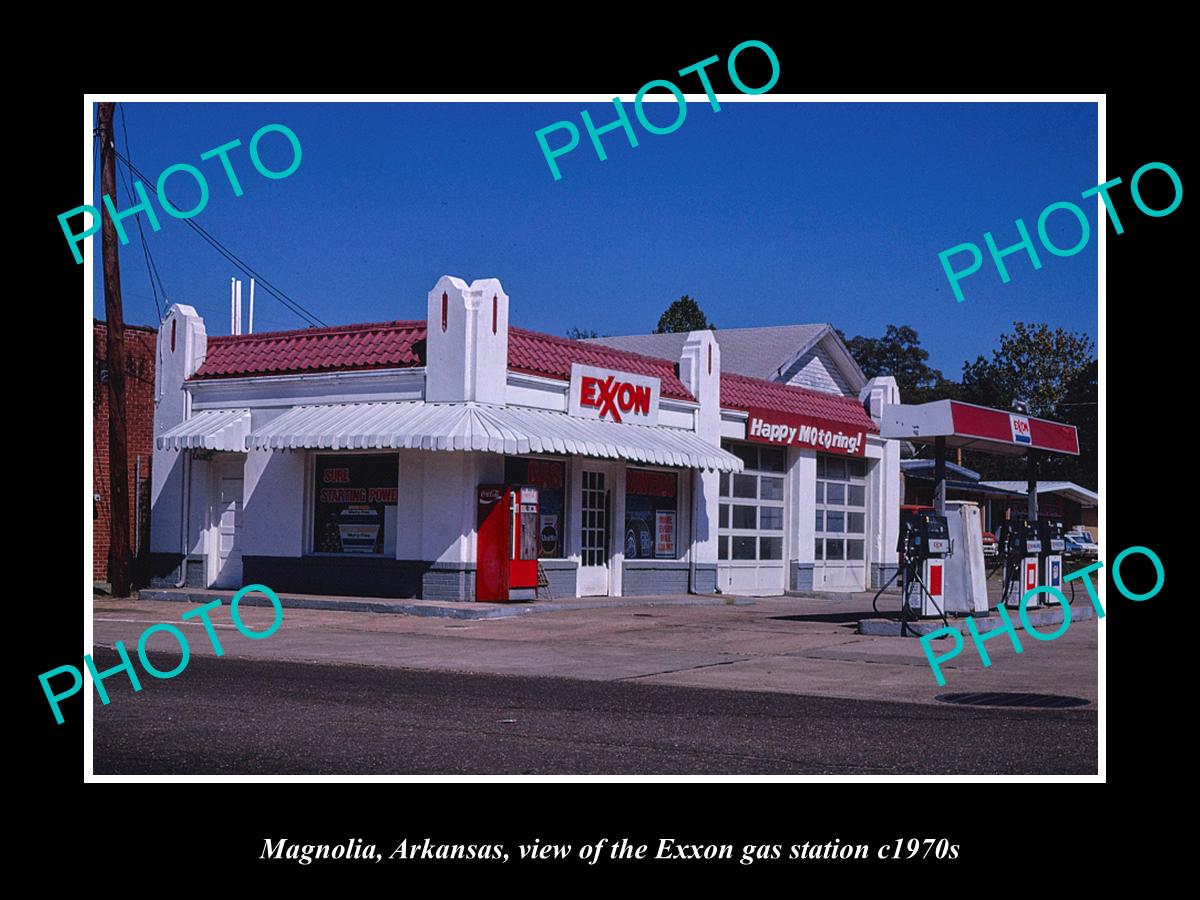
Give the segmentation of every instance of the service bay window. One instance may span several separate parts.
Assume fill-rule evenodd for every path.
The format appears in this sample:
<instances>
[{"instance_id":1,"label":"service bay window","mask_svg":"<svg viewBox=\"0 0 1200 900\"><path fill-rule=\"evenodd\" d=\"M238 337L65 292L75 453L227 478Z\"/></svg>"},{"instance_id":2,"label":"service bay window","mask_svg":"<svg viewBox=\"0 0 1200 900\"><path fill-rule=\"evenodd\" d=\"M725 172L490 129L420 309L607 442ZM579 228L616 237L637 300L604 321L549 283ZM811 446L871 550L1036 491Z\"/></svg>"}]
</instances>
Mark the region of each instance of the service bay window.
<instances>
[{"instance_id":1,"label":"service bay window","mask_svg":"<svg viewBox=\"0 0 1200 900\"><path fill-rule=\"evenodd\" d=\"M817 471L815 509L815 560L830 563L864 561L865 532L866 460L817 454Z\"/></svg>"},{"instance_id":2,"label":"service bay window","mask_svg":"<svg viewBox=\"0 0 1200 900\"><path fill-rule=\"evenodd\" d=\"M549 458L505 457L505 480L506 484L530 485L538 488L539 518L537 531L539 544L538 551L539 558L563 558L564 552L566 461Z\"/></svg>"},{"instance_id":3,"label":"service bay window","mask_svg":"<svg viewBox=\"0 0 1200 900\"><path fill-rule=\"evenodd\" d=\"M395 543L398 494L398 455L330 455L320 454L315 457L314 509L312 551L316 553L382 555Z\"/></svg>"},{"instance_id":4,"label":"service bay window","mask_svg":"<svg viewBox=\"0 0 1200 900\"><path fill-rule=\"evenodd\" d=\"M674 472L629 468L626 473L626 492L624 550L626 559L676 559L678 554L677 528L678 512L678 476Z\"/></svg>"},{"instance_id":5,"label":"service bay window","mask_svg":"<svg viewBox=\"0 0 1200 900\"><path fill-rule=\"evenodd\" d=\"M718 559L723 560L783 560L783 545L786 451L782 448L725 442L723 448L742 458L745 467L742 473L721 473L719 482Z\"/></svg>"}]
</instances>

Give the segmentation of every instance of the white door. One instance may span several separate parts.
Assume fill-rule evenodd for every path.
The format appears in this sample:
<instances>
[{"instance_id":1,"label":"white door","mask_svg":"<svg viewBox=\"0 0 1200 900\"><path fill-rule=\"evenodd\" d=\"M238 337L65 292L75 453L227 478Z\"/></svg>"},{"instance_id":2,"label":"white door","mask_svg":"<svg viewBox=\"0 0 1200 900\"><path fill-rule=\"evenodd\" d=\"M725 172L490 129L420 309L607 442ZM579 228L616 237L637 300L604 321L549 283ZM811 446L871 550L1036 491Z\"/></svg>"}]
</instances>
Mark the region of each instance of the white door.
<instances>
[{"instance_id":1,"label":"white door","mask_svg":"<svg viewBox=\"0 0 1200 900\"><path fill-rule=\"evenodd\" d=\"M216 572L214 586L224 588L240 588L242 584L242 565L241 538L243 507L243 479L240 465L221 468L218 474L217 494L213 512L213 520L216 526Z\"/></svg>"},{"instance_id":2,"label":"white door","mask_svg":"<svg viewBox=\"0 0 1200 900\"><path fill-rule=\"evenodd\" d=\"M578 575L578 592L580 596L606 596L609 592L609 510L610 496L605 472L586 469L582 470L581 511L581 557Z\"/></svg>"}]
</instances>

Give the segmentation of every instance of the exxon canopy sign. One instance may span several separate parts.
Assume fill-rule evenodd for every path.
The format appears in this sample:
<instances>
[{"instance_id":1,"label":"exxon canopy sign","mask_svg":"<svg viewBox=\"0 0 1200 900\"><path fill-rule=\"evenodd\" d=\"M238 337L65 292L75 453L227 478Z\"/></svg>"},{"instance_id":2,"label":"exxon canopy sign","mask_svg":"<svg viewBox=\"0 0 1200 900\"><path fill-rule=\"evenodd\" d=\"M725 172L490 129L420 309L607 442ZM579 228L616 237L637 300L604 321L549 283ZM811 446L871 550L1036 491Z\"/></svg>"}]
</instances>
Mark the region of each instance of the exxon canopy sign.
<instances>
[{"instance_id":1,"label":"exxon canopy sign","mask_svg":"<svg viewBox=\"0 0 1200 900\"><path fill-rule=\"evenodd\" d=\"M861 430L832 421L763 409L753 408L748 410L747 431L747 441L787 446L798 446L829 453L861 457L865 456L865 433Z\"/></svg>"},{"instance_id":2,"label":"exxon canopy sign","mask_svg":"<svg viewBox=\"0 0 1200 900\"><path fill-rule=\"evenodd\" d=\"M569 392L569 413L574 416L623 423L658 425L660 382L658 378L576 364L572 365Z\"/></svg>"}]
</instances>

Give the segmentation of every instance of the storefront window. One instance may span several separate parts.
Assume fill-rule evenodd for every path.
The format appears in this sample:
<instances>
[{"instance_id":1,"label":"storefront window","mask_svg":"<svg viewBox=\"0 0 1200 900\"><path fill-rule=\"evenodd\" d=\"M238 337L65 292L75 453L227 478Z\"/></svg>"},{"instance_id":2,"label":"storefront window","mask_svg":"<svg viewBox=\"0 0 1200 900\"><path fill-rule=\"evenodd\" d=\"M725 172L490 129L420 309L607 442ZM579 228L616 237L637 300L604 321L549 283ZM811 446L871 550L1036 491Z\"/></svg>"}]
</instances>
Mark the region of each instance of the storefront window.
<instances>
[{"instance_id":1,"label":"storefront window","mask_svg":"<svg viewBox=\"0 0 1200 900\"><path fill-rule=\"evenodd\" d=\"M398 456L319 455L315 459L315 471L313 551L319 553L381 555L391 553L395 541L398 492Z\"/></svg>"},{"instance_id":2,"label":"storefront window","mask_svg":"<svg viewBox=\"0 0 1200 900\"><path fill-rule=\"evenodd\" d=\"M562 558L564 553L566 462L561 460L518 457L506 457L505 462L505 482L509 484L530 485L538 488L539 518L537 533L539 542L538 558Z\"/></svg>"},{"instance_id":3,"label":"storefront window","mask_svg":"<svg viewBox=\"0 0 1200 900\"><path fill-rule=\"evenodd\" d=\"M630 468L626 474L626 495L624 549L626 559L677 559L678 479L676 473Z\"/></svg>"}]
</instances>

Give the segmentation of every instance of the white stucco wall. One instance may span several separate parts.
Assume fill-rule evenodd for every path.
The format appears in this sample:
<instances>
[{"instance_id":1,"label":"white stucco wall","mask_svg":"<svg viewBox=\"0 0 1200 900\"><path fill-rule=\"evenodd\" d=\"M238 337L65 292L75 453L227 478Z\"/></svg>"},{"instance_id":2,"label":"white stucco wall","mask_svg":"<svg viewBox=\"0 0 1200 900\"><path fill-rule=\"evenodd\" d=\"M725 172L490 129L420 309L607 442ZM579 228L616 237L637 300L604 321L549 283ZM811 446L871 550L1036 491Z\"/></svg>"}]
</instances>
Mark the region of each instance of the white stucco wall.
<instances>
[{"instance_id":1,"label":"white stucco wall","mask_svg":"<svg viewBox=\"0 0 1200 900\"><path fill-rule=\"evenodd\" d=\"M796 448L789 448L788 494L790 507L790 524L788 546L788 555L791 562L814 563L816 466L817 455L815 450Z\"/></svg>"},{"instance_id":2,"label":"white stucco wall","mask_svg":"<svg viewBox=\"0 0 1200 900\"><path fill-rule=\"evenodd\" d=\"M204 323L192 306L173 303L160 326L156 351L154 437L185 421L191 412L188 394L182 389L183 383L203 362L208 344ZM175 450L159 450L156 445L153 456L151 483L151 521L150 550L157 553L183 553L182 517L184 504L183 483L185 464L182 453ZM188 543L192 553L200 536L196 527L193 502L193 524ZM207 501L202 492L201 506Z\"/></svg>"},{"instance_id":3,"label":"white stucco wall","mask_svg":"<svg viewBox=\"0 0 1200 900\"><path fill-rule=\"evenodd\" d=\"M277 451L253 450L247 453L243 472L244 506L241 538L243 555L297 557L303 555L306 539L305 531L310 525L305 507L309 469L306 451Z\"/></svg>"}]
</instances>

